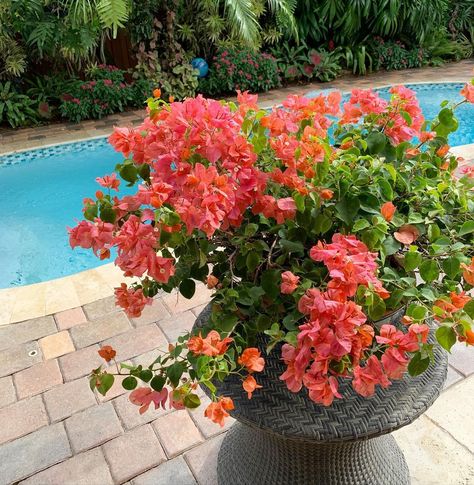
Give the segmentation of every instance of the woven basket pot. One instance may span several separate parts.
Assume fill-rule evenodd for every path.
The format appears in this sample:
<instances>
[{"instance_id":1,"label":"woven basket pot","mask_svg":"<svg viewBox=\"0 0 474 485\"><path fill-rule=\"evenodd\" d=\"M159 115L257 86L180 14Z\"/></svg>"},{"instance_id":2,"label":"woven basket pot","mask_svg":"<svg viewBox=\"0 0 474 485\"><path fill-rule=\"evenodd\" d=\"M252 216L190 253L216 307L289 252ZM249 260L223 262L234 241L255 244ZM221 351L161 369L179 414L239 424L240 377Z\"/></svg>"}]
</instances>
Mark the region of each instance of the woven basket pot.
<instances>
[{"instance_id":1,"label":"woven basket pot","mask_svg":"<svg viewBox=\"0 0 474 485\"><path fill-rule=\"evenodd\" d=\"M232 398L236 408L230 413L237 421L226 434L219 452L217 469L219 485L406 485L410 483L408 467L400 449L389 433L413 422L435 401L443 387L447 371L447 355L438 347L434 347L435 361L422 375L394 381L388 389L378 388L371 398L363 398L353 390L350 379L340 379L339 391L344 399L337 399L328 407L316 404L308 398L304 390L293 394L279 378L286 368L280 357L280 347L276 347L269 355L265 355L265 339L261 338L258 345L266 361L264 372L258 373L258 383L264 387L255 392L249 401L237 376L230 376L222 383L218 383L218 393ZM208 305L196 319L195 329L205 326L209 318L210 310ZM391 323L396 324L404 313L403 308L376 324Z\"/></svg>"}]
</instances>

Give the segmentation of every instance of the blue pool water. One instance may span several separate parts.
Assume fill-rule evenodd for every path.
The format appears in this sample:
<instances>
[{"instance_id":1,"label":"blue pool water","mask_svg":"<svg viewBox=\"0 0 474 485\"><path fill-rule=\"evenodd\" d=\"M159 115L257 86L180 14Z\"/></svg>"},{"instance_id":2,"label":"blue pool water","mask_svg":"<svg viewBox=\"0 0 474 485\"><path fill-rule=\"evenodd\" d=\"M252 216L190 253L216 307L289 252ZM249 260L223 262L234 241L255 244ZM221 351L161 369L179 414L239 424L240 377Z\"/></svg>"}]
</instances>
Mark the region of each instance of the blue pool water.
<instances>
[{"instance_id":1,"label":"blue pool water","mask_svg":"<svg viewBox=\"0 0 474 485\"><path fill-rule=\"evenodd\" d=\"M36 283L72 274L104 264L110 261L99 261L92 252L78 248L73 251L69 246L66 226L75 226L75 220L81 219L82 198L92 196L98 188L95 178L111 172L122 157L111 148L104 138L31 151L0 157L0 288ZM438 111L440 103L446 99L457 101L462 100L459 94L462 84L431 84L427 85L407 85L416 91L426 118L433 118ZM450 137L451 146L474 143L474 105L464 105L457 113L461 128ZM381 89L382 96L389 96L388 89Z\"/></svg>"}]
</instances>

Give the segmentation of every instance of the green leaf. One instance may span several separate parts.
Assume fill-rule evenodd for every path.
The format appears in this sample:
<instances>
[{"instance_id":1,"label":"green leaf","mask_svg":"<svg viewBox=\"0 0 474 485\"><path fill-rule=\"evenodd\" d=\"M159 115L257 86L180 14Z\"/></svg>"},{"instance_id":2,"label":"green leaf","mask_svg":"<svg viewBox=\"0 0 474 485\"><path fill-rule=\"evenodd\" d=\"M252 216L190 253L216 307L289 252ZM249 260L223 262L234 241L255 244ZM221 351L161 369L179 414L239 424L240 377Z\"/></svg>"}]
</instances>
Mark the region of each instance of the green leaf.
<instances>
[{"instance_id":1,"label":"green leaf","mask_svg":"<svg viewBox=\"0 0 474 485\"><path fill-rule=\"evenodd\" d=\"M371 226L371 224L365 219L358 219L354 224L352 228L352 229L353 232L357 232L367 228Z\"/></svg>"},{"instance_id":2,"label":"green leaf","mask_svg":"<svg viewBox=\"0 0 474 485\"><path fill-rule=\"evenodd\" d=\"M105 396L108 391L113 386L114 382L114 375L110 374L102 374L99 379L100 380L100 384L97 388L98 392L104 396Z\"/></svg>"},{"instance_id":3,"label":"green leaf","mask_svg":"<svg viewBox=\"0 0 474 485\"><path fill-rule=\"evenodd\" d=\"M247 255L246 261L246 265L249 272L253 273L258 266L260 262L260 254L254 251L250 251Z\"/></svg>"},{"instance_id":4,"label":"green leaf","mask_svg":"<svg viewBox=\"0 0 474 485\"><path fill-rule=\"evenodd\" d=\"M419 269L421 276L425 282L429 283L435 280L439 277L439 270L436 261L432 260L426 260L420 264Z\"/></svg>"},{"instance_id":5,"label":"green leaf","mask_svg":"<svg viewBox=\"0 0 474 485\"><path fill-rule=\"evenodd\" d=\"M294 200L298 211L300 212L304 212L305 208L305 196L301 195L303 194L296 193L293 197Z\"/></svg>"},{"instance_id":6,"label":"green leaf","mask_svg":"<svg viewBox=\"0 0 474 485\"><path fill-rule=\"evenodd\" d=\"M474 319L474 299L472 299L467 303L466 303L463 309L466 314L470 317Z\"/></svg>"},{"instance_id":7,"label":"green leaf","mask_svg":"<svg viewBox=\"0 0 474 485\"><path fill-rule=\"evenodd\" d=\"M331 219L323 213L319 213L316 217L314 223L314 230L316 234L323 234L327 232L331 228L333 223Z\"/></svg>"},{"instance_id":8,"label":"green leaf","mask_svg":"<svg viewBox=\"0 0 474 485\"><path fill-rule=\"evenodd\" d=\"M132 185L137 181L138 177L138 173L136 167L131 163L126 163L121 166L119 173L122 179L130 183L128 185Z\"/></svg>"},{"instance_id":9,"label":"green leaf","mask_svg":"<svg viewBox=\"0 0 474 485\"><path fill-rule=\"evenodd\" d=\"M136 388L138 383L136 378L132 376L128 376L122 381L122 385L124 389L128 390L132 390Z\"/></svg>"},{"instance_id":10,"label":"green leaf","mask_svg":"<svg viewBox=\"0 0 474 485\"><path fill-rule=\"evenodd\" d=\"M419 266L422 261L422 256L420 253L416 252L407 252L404 256L404 267L407 272L415 270Z\"/></svg>"},{"instance_id":11,"label":"green leaf","mask_svg":"<svg viewBox=\"0 0 474 485\"><path fill-rule=\"evenodd\" d=\"M280 247L287 251L289 253L296 253L303 254L304 252L304 245L299 241L293 241L285 239L281 239L279 242Z\"/></svg>"},{"instance_id":12,"label":"green leaf","mask_svg":"<svg viewBox=\"0 0 474 485\"><path fill-rule=\"evenodd\" d=\"M464 223L461 227L459 231L459 236L461 236L474 232L474 220L470 221L468 221Z\"/></svg>"},{"instance_id":13,"label":"green leaf","mask_svg":"<svg viewBox=\"0 0 474 485\"><path fill-rule=\"evenodd\" d=\"M372 321L376 321L383 317L386 311L386 307L385 303L378 295L374 294L373 297L373 304L369 306L368 307L368 315Z\"/></svg>"},{"instance_id":14,"label":"green leaf","mask_svg":"<svg viewBox=\"0 0 474 485\"><path fill-rule=\"evenodd\" d=\"M138 377L143 381L145 382L149 382L152 378L153 376L153 372L149 369L145 369L141 371Z\"/></svg>"},{"instance_id":15,"label":"green leaf","mask_svg":"<svg viewBox=\"0 0 474 485\"><path fill-rule=\"evenodd\" d=\"M430 224L428 228L428 237L431 243L432 242L434 241L440 237L441 233L439 226L436 224Z\"/></svg>"},{"instance_id":16,"label":"green leaf","mask_svg":"<svg viewBox=\"0 0 474 485\"><path fill-rule=\"evenodd\" d=\"M454 279L459 273L460 271L460 261L455 257L450 257L442 261L442 266L443 270L447 275L450 279Z\"/></svg>"},{"instance_id":17,"label":"green leaf","mask_svg":"<svg viewBox=\"0 0 474 485\"><path fill-rule=\"evenodd\" d=\"M416 376L422 374L428 367L430 363L430 358L422 356L421 352L416 352L408 364L408 371L411 376Z\"/></svg>"},{"instance_id":18,"label":"green leaf","mask_svg":"<svg viewBox=\"0 0 474 485\"><path fill-rule=\"evenodd\" d=\"M253 223L250 223L245 226L244 235L248 237L250 237L254 236L257 232L259 226L258 225Z\"/></svg>"},{"instance_id":19,"label":"green leaf","mask_svg":"<svg viewBox=\"0 0 474 485\"><path fill-rule=\"evenodd\" d=\"M388 236L383 242L383 246L386 257L394 254L398 252L402 245L391 236Z\"/></svg>"},{"instance_id":20,"label":"green leaf","mask_svg":"<svg viewBox=\"0 0 474 485\"><path fill-rule=\"evenodd\" d=\"M351 225L360 208L360 203L358 198L350 194L346 194L346 196L341 199L342 200L335 205L338 217L349 226Z\"/></svg>"},{"instance_id":21,"label":"green leaf","mask_svg":"<svg viewBox=\"0 0 474 485\"><path fill-rule=\"evenodd\" d=\"M112 223L114 223L116 219L116 214L114 210L110 207L106 206L105 207L101 207L100 212L100 219L105 222Z\"/></svg>"},{"instance_id":22,"label":"green leaf","mask_svg":"<svg viewBox=\"0 0 474 485\"><path fill-rule=\"evenodd\" d=\"M153 390L160 392L163 388L166 382L166 377L165 377L161 375L155 375L150 382L150 385Z\"/></svg>"},{"instance_id":23,"label":"green leaf","mask_svg":"<svg viewBox=\"0 0 474 485\"><path fill-rule=\"evenodd\" d=\"M219 321L220 329L225 332L229 332L233 330L238 321L238 317L235 315L226 314L226 315L220 317Z\"/></svg>"},{"instance_id":24,"label":"green leaf","mask_svg":"<svg viewBox=\"0 0 474 485\"><path fill-rule=\"evenodd\" d=\"M174 387L178 386L181 377L184 371L184 367L182 363L178 362L175 362L170 366L166 369L168 378Z\"/></svg>"},{"instance_id":25,"label":"green leaf","mask_svg":"<svg viewBox=\"0 0 474 485\"><path fill-rule=\"evenodd\" d=\"M185 279L180 283L179 288L180 293L187 299L191 299L194 295L196 287L194 280L190 279Z\"/></svg>"},{"instance_id":26,"label":"green leaf","mask_svg":"<svg viewBox=\"0 0 474 485\"><path fill-rule=\"evenodd\" d=\"M262 274L261 281L261 285L264 290L269 297L274 298L278 296L280 292L280 287L281 279L279 270L267 270Z\"/></svg>"},{"instance_id":27,"label":"green leaf","mask_svg":"<svg viewBox=\"0 0 474 485\"><path fill-rule=\"evenodd\" d=\"M188 394L190 395L186 395L183 401L185 407L188 408L193 409L199 407L201 403L199 396L195 394Z\"/></svg>"},{"instance_id":28,"label":"green leaf","mask_svg":"<svg viewBox=\"0 0 474 485\"><path fill-rule=\"evenodd\" d=\"M440 345L450 353L452 347L456 342L456 334L453 328L446 326L440 326L436 331L436 337Z\"/></svg>"},{"instance_id":29,"label":"green leaf","mask_svg":"<svg viewBox=\"0 0 474 485\"><path fill-rule=\"evenodd\" d=\"M407 311L407 314L415 319L419 321L424 319L426 315L427 311L426 307L418 305L412 304L414 305L410 305Z\"/></svg>"},{"instance_id":30,"label":"green leaf","mask_svg":"<svg viewBox=\"0 0 474 485\"><path fill-rule=\"evenodd\" d=\"M367 147L367 152L370 154L377 154L383 151L387 142L387 137L381 132L377 131L369 134L366 139Z\"/></svg>"}]
</instances>

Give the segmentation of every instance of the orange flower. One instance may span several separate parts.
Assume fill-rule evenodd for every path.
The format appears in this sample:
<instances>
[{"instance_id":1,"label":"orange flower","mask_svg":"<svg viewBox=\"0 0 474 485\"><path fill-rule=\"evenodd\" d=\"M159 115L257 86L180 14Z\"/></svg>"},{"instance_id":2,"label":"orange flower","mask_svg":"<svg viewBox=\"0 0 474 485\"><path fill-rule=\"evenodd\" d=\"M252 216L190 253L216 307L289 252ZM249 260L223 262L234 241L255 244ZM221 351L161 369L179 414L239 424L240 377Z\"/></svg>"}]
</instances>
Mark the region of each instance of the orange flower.
<instances>
[{"instance_id":1,"label":"orange flower","mask_svg":"<svg viewBox=\"0 0 474 485\"><path fill-rule=\"evenodd\" d=\"M234 405L232 399L227 397L223 397L217 402L211 402L206 409L204 413L206 417L223 427L225 418L229 416L229 414L227 411L234 409Z\"/></svg>"},{"instance_id":2,"label":"orange flower","mask_svg":"<svg viewBox=\"0 0 474 485\"><path fill-rule=\"evenodd\" d=\"M261 372L264 368L265 362L261 355L260 351L256 348L246 348L243 352L239 358L238 361L239 364L245 366L249 372Z\"/></svg>"},{"instance_id":3,"label":"orange flower","mask_svg":"<svg viewBox=\"0 0 474 485\"><path fill-rule=\"evenodd\" d=\"M99 190L97 190L95 194L97 199L101 200L104 196L103 192Z\"/></svg>"},{"instance_id":4,"label":"orange flower","mask_svg":"<svg viewBox=\"0 0 474 485\"><path fill-rule=\"evenodd\" d=\"M452 303L457 309L461 309L471 300L470 296L466 295L464 291L459 294L455 293L457 292L452 291L450 294L450 298Z\"/></svg>"},{"instance_id":5,"label":"orange flower","mask_svg":"<svg viewBox=\"0 0 474 485\"><path fill-rule=\"evenodd\" d=\"M110 362L116 356L116 352L111 346L107 345L102 347L101 347L98 353L106 362Z\"/></svg>"},{"instance_id":6,"label":"orange flower","mask_svg":"<svg viewBox=\"0 0 474 485\"><path fill-rule=\"evenodd\" d=\"M398 241L405 245L409 245L413 243L419 236L419 232L417 228L412 225L407 224L400 227L398 231L394 233L394 238Z\"/></svg>"},{"instance_id":7,"label":"orange flower","mask_svg":"<svg viewBox=\"0 0 474 485\"><path fill-rule=\"evenodd\" d=\"M320 197L325 200L329 200L333 198L334 193L332 190L328 189L322 189L320 192Z\"/></svg>"},{"instance_id":8,"label":"orange flower","mask_svg":"<svg viewBox=\"0 0 474 485\"><path fill-rule=\"evenodd\" d=\"M101 261L102 260L110 258L110 249L104 248L102 248L99 253L99 257Z\"/></svg>"},{"instance_id":9,"label":"orange flower","mask_svg":"<svg viewBox=\"0 0 474 485\"><path fill-rule=\"evenodd\" d=\"M420 154L420 150L416 148L409 148L411 149L407 149L405 153L406 157L410 159Z\"/></svg>"},{"instance_id":10,"label":"orange flower","mask_svg":"<svg viewBox=\"0 0 474 485\"><path fill-rule=\"evenodd\" d=\"M154 98L155 98L159 99L161 96L161 89L157 88L153 90L153 94Z\"/></svg>"},{"instance_id":11,"label":"orange flower","mask_svg":"<svg viewBox=\"0 0 474 485\"><path fill-rule=\"evenodd\" d=\"M243 389L247 392L248 396L248 400L252 398L252 393L257 389L262 388L262 386L257 384L256 380L255 379L252 375L248 375L246 379L243 382Z\"/></svg>"},{"instance_id":12,"label":"orange flower","mask_svg":"<svg viewBox=\"0 0 474 485\"><path fill-rule=\"evenodd\" d=\"M474 345L474 331L470 330L466 330L465 335L466 333L466 343L469 345Z\"/></svg>"},{"instance_id":13,"label":"orange flower","mask_svg":"<svg viewBox=\"0 0 474 485\"><path fill-rule=\"evenodd\" d=\"M208 288L211 289L215 287L219 282L218 278L211 274L211 275L208 276L206 282Z\"/></svg>"},{"instance_id":14,"label":"orange flower","mask_svg":"<svg viewBox=\"0 0 474 485\"><path fill-rule=\"evenodd\" d=\"M468 265L464 264L460 264L463 270L463 277L466 282L471 285L474 286L474 257L473 257L470 264Z\"/></svg>"},{"instance_id":15,"label":"orange flower","mask_svg":"<svg viewBox=\"0 0 474 485\"><path fill-rule=\"evenodd\" d=\"M381 207L381 213L384 218L387 222L390 222L393 218L396 208L393 203L389 201L389 202L384 203Z\"/></svg>"},{"instance_id":16,"label":"orange flower","mask_svg":"<svg viewBox=\"0 0 474 485\"><path fill-rule=\"evenodd\" d=\"M442 146L436 151L436 154L441 157L444 157L448 153L450 146L446 144Z\"/></svg>"},{"instance_id":17,"label":"orange flower","mask_svg":"<svg viewBox=\"0 0 474 485\"><path fill-rule=\"evenodd\" d=\"M187 345L188 349L196 355L200 355L215 356L224 354L233 340L232 338L228 337L221 340L219 333L213 329L204 339L200 332L199 335L191 337L188 341Z\"/></svg>"},{"instance_id":18,"label":"orange flower","mask_svg":"<svg viewBox=\"0 0 474 485\"><path fill-rule=\"evenodd\" d=\"M360 326L357 330L362 339L362 343L364 347L369 347L372 343L374 336L374 330L370 325L366 324Z\"/></svg>"},{"instance_id":19,"label":"orange flower","mask_svg":"<svg viewBox=\"0 0 474 485\"><path fill-rule=\"evenodd\" d=\"M175 97L171 95L169 97L169 103L173 103L175 101Z\"/></svg>"},{"instance_id":20,"label":"orange flower","mask_svg":"<svg viewBox=\"0 0 474 485\"><path fill-rule=\"evenodd\" d=\"M354 141L352 140L350 140L346 142L342 144L341 144L340 148L344 150L351 148L353 145L354 147Z\"/></svg>"},{"instance_id":21,"label":"orange flower","mask_svg":"<svg viewBox=\"0 0 474 485\"><path fill-rule=\"evenodd\" d=\"M413 322L413 318L406 315L404 315L401 319L401 323L407 326L411 325Z\"/></svg>"}]
</instances>

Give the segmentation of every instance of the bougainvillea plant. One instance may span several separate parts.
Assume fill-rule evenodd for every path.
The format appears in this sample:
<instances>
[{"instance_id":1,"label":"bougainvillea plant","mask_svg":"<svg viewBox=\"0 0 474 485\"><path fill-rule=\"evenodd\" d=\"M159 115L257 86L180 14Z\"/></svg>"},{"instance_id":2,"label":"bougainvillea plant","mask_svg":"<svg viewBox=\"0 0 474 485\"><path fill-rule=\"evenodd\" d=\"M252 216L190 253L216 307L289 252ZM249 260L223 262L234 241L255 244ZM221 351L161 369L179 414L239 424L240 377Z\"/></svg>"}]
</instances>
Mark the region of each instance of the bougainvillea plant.
<instances>
[{"instance_id":1,"label":"bougainvillea plant","mask_svg":"<svg viewBox=\"0 0 474 485\"><path fill-rule=\"evenodd\" d=\"M138 128L116 128L109 141L125 158L113 174L97 179L102 188L84 204L84 220L69 232L71 245L91 249L101 258L108 258L113 247L117 250L116 265L139 282L116 289L117 303L135 318L160 290L177 290L186 298L192 298L197 280L213 288L211 315L207 327L183 336L148 367L126 365L102 366L92 372L90 385L105 394L112 385L116 374L126 375L122 385L131 391L130 400L144 412L149 406L198 407L197 385L207 386L213 399L204 414L220 425L234 405L230 398L219 395L217 383L230 374L239 375L248 397L262 390L258 375L264 369L266 352L278 352L287 367L281 378L293 393L305 388L310 399L327 406L343 397L338 390L341 380L350 378L355 392L369 397L377 386L386 387L406 374L419 375L431 364L434 344L449 350L457 341L474 346L474 301L466 294L474 285L473 233L474 174L471 168L459 174L457 158L449 154L448 135L457 129L454 104L444 103L436 120L425 121L413 91L401 86L392 88L389 102L370 90L355 90L344 104L338 91L310 99L294 95L270 111L259 110L256 96L238 92L238 105L199 97L171 104L156 98L148 100L148 116ZM404 308L403 324L376 322L399 308ZM138 186L135 195L116 196L120 183ZM465 102L474 103L474 85L468 83L462 92ZM108 362L114 360L115 350L104 346L99 353ZM265 333L268 345L265 350L256 346L257 335ZM436 344L427 338L432 321Z\"/></svg>"}]
</instances>

